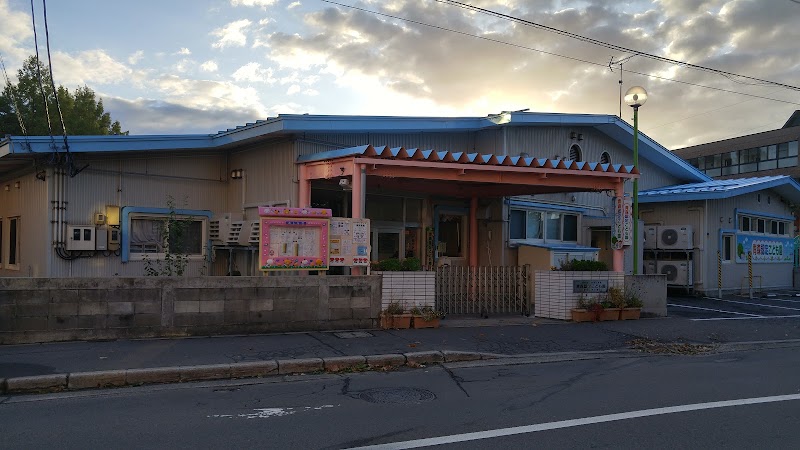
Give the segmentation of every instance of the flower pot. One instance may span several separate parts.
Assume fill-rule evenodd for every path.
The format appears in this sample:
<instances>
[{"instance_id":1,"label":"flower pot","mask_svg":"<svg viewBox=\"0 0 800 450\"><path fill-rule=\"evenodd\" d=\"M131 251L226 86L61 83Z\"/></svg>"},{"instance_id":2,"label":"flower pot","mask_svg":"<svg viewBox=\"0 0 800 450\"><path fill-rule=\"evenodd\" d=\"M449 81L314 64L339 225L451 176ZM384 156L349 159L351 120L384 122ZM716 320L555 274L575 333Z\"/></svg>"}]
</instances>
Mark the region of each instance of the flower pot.
<instances>
[{"instance_id":1,"label":"flower pot","mask_svg":"<svg viewBox=\"0 0 800 450\"><path fill-rule=\"evenodd\" d=\"M597 315L594 311L590 311L586 309L577 308L573 308L571 311L571 317L573 321L578 322L591 322L597 320Z\"/></svg>"},{"instance_id":2,"label":"flower pot","mask_svg":"<svg viewBox=\"0 0 800 450\"><path fill-rule=\"evenodd\" d=\"M422 328L438 328L440 323L440 318L433 318L429 320L425 320L423 316L419 315L414 315L412 323L413 328L417 329Z\"/></svg>"},{"instance_id":3,"label":"flower pot","mask_svg":"<svg viewBox=\"0 0 800 450\"><path fill-rule=\"evenodd\" d=\"M407 329L411 327L411 323L412 315L405 313L403 314L389 314L381 316L381 328L386 329Z\"/></svg>"},{"instance_id":4,"label":"flower pot","mask_svg":"<svg viewBox=\"0 0 800 450\"><path fill-rule=\"evenodd\" d=\"M621 308L605 308L600 312L598 320L603 321L608 321L619 320L621 312Z\"/></svg>"},{"instance_id":5,"label":"flower pot","mask_svg":"<svg viewBox=\"0 0 800 450\"><path fill-rule=\"evenodd\" d=\"M622 308L620 315L620 320L632 320L639 319L641 312L641 308Z\"/></svg>"}]
</instances>

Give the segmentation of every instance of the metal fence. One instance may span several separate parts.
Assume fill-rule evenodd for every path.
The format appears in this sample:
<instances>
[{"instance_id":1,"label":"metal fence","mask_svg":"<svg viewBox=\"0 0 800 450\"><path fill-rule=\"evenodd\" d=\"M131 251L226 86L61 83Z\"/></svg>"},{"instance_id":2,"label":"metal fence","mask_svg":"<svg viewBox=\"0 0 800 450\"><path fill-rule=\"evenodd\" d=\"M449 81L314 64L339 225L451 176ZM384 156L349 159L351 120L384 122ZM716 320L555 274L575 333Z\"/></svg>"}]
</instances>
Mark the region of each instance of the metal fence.
<instances>
[{"instance_id":1,"label":"metal fence","mask_svg":"<svg viewBox=\"0 0 800 450\"><path fill-rule=\"evenodd\" d=\"M491 314L530 314L529 284L531 279L529 265L519 266L468 267L443 266L436 269L436 308L444 313L457 315L462 314L487 316Z\"/></svg>"}]
</instances>

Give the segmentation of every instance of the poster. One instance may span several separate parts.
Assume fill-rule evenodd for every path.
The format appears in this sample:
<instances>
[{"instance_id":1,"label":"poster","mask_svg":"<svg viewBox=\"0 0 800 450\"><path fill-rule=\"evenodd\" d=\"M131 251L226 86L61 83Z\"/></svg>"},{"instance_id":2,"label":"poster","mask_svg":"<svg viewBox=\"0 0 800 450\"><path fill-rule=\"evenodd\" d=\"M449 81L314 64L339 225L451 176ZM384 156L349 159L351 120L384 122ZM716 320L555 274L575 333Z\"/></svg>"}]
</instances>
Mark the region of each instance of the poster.
<instances>
[{"instance_id":1,"label":"poster","mask_svg":"<svg viewBox=\"0 0 800 450\"><path fill-rule=\"evenodd\" d=\"M330 229L330 266L344 266L348 267L357 266L368 266L370 262L370 249L369 245L370 237L370 219L339 218L332 218Z\"/></svg>"},{"instance_id":2,"label":"poster","mask_svg":"<svg viewBox=\"0 0 800 450\"><path fill-rule=\"evenodd\" d=\"M259 207L260 222L259 268L263 271L286 270L327 270L329 265L329 230L331 210L327 209L306 208L268 207Z\"/></svg>"},{"instance_id":3,"label":"poster","mask_svg":"<svg viewBox=\"0 0 800 450\"><path fill-rule=\"evenodd\" d=\"M612 249L619 249L632 244L632 231L633 226L632 209L632 201L630 197L615 197L613 200L613 219L611 245Z\"/></svg>"},{"instance_id":4,"label":"poster","mask_svg":"<svg viewBox=\"0 0 800 450\"><path fill-rule=\"evenodd\" d=\"M771 263L793 263L795 247L795 242L793 238L786 238L744 234L736 234L736 250L735 254L737 263L747 263L747 254L751 252L752 264Z\"/></svg>"}]
</instances>

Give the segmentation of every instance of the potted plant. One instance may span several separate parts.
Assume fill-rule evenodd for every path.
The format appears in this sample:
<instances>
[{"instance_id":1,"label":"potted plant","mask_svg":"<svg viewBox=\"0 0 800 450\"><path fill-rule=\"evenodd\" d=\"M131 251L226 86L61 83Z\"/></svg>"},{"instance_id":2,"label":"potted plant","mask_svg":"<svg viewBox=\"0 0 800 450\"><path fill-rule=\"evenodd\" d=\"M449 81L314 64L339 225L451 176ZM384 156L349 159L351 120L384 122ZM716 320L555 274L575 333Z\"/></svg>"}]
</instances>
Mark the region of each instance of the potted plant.
<instances>
[{"instance_id":1,"label":"potted plant","mask_svg":"<svg viewBox=\"0 0 800 450\"><path fill-rule=\"evenodd\" d=\"M620 316L620 320L628 320L639 319L641 314L641 308L643 307L643 303L641 299L634 293L626 290L624 298L625 299L624 306L621 311Z\"/></svg>"},{"instance_id":2,"label":"potted plant","mask_svg":"<svg viewBox=\"0 0 800 450\"><path fill-rule=\"evenodd\" d=\"M598 321L609 321L618 320L621 312L621 308L617 306L607 297L600 301L600 303L602 310L598 316Z\"/></svg>"},{"instance_id":3,"label":"potted plant","mask_svg":"<svg viewBox=\"0 0 800 450\"><path fill-rule=\"evenodd\" d=\"M423 328L439 328L440 319L445 315L440 311L438 311L429 306L425 306L421 308L416 307L411 310L411 313L413 317L412 325L414 329Z\"/></svg>"},{"instance_id":4,"label":"potted plant","mask_svg":"<svg viewBox=\"0 0 800 450\"><path fill-rule=\"evenodd\" d=\"M412 314L405 312L404 306L399 303L392 302L386 308L381 315L381 328L386 329L392 328L397 329L409 329L411 325Z\"/></svg>"},{"instance_id":5,"label":"potted plant","mask_svg":"<svg viewBox=\"0 0 800 450\"><path fill-rule=\"evenodd\" d=\"M578 322L584 322L597 321L599 318L599 314L602 310L600 304L593 300L591 300L581 294L579 298L577 307L571 309L571 316L573 321Z\"/></svg>"}]
</instances>

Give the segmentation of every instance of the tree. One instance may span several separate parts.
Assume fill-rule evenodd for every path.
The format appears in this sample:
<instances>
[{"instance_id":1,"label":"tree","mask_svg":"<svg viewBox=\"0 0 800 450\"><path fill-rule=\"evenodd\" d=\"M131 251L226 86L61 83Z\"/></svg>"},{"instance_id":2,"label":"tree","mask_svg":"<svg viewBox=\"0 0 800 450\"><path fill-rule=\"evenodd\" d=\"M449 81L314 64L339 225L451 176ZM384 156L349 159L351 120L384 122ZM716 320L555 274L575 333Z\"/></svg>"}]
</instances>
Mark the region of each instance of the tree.
<instances>
[{"instance_id":1,"label":"tree","mask_svg":"<svg viewBox=\"0 0 800 450\"><path fill-rule=\"evenodd\" d=\"M51 132L47 122L49 113L50 126L54 135L62 135L63 131L59 116L50 75L46 65L42 63L34 56L30 56L19 71L17 84L7 84L0 97L0 135L47 135ZM129 134L122 131L119 121L112 121L110 114L104 111L102 99L97 100L94 90L86 86L80 87L73 92L59 85L55 91L60 105L68 135L92 135ZM24 134L17 114L21 117L25 130ZM47 100L47 109L43 99L42 90ZM38 80L41 73L41 86Z\"/></svg>"}]
</instances>

